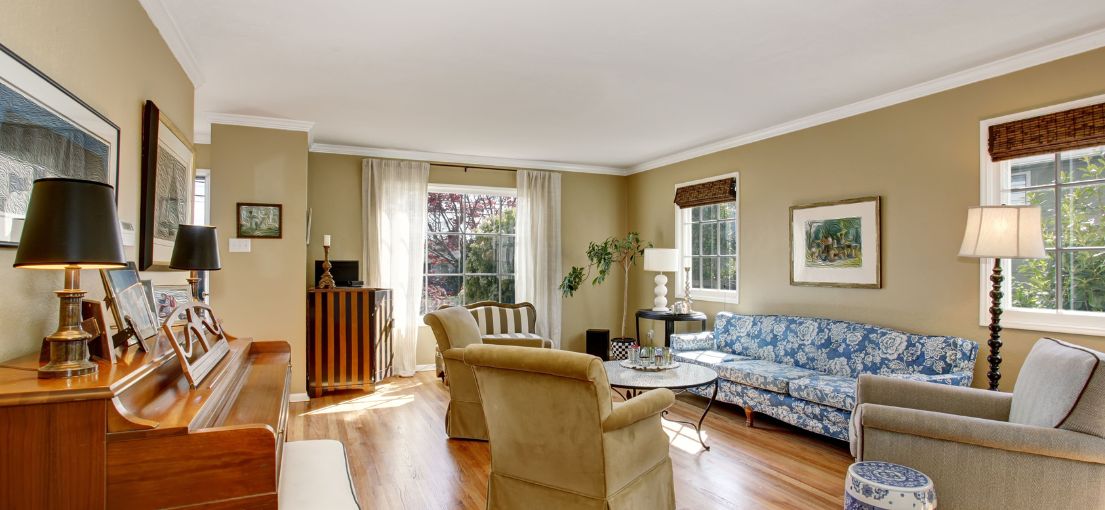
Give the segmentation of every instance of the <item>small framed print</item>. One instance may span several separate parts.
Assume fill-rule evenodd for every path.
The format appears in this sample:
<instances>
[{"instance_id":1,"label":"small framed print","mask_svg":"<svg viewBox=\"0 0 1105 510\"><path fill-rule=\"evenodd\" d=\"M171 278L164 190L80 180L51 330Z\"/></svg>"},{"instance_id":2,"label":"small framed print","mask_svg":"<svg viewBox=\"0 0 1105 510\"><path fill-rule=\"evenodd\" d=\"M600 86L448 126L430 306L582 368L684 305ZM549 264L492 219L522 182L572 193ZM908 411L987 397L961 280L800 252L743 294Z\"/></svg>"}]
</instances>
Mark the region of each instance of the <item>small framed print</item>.
<instances>
[{"instance_id":1,"label":"small framed print","mask_svg":"<svg viewBox=\"0 0 1105 510\"><path fill-rule=\"evenodd\" d=\"M791 285L806 286L859 288L881 288L880 197L874 196L795 206L790 207L791 268L790 275Z\"/></svg>"},{"instance_id":2,"label":"small framed print","mask_svg":"<svg viewBox=\"0 0 1105 510\"><path fill-rule=\"evenodd\" d=\"M170 313L178 306L188 304L192 302L192 294L190 285L159 285L153 287L152 291L154 304L158 318L161 323L165 323ZM183 311L178 314L178 319L183 321L187 319Z\"/></svg>"},{"instance_id":3,"label":"small framed print","mask_svg":"<svg viewBox=\"0 0 1105 510\"><path fill-rule=\"evenodd\" d=\"M282 238L282 204L237 203L237 238L265 238L278 239Z\"/></svg>"}]
</instances>

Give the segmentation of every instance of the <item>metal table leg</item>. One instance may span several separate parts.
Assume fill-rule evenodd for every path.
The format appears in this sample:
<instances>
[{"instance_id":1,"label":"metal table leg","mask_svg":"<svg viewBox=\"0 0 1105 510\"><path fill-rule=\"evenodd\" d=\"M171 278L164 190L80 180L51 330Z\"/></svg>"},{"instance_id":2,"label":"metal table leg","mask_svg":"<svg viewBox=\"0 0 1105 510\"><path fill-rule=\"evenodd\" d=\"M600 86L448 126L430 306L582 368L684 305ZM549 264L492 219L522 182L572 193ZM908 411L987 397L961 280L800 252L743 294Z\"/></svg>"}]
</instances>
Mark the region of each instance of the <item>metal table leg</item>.
<instances>
[{"instance_id":1,"label":"metal table leg","mask_svg":"<svg viewBox=\"0 0 1105 510\"><path fill-rule=\"evenodd\" d=\"M701 428L705 418L716 398L720 381L715 379L713 391L706 407L697 423L675 420L667 420L674 423L678 423L694 427L699 441L703 448L708 451L710 450L710 446L706 445L701 435ZM661 414L661 417L667 419L668 410L664 410Z\"/></svg>"}]
</instances>

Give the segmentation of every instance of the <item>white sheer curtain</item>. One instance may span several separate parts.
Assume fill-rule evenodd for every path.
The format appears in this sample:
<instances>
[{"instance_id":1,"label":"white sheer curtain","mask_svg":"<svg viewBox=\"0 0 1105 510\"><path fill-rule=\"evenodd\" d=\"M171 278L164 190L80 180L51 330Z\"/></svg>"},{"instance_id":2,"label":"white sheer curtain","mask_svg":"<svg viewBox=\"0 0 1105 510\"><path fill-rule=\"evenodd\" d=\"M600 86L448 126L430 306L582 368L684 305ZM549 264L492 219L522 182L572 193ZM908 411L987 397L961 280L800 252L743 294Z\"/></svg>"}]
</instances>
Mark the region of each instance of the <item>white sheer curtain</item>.
<instances>
[{"instance_id":1,"label":"white sheer curtain","mask_svg":"<svg viewBox=\"0 0 1105 510\"><path fill-rule=\"evenodd\" d=\"M367 283L371 286L392 289L394 328L392 332L392 340L394 356L393 371L398 375L408 377L414 375L416 367L416 352L422 292L429 164L425 162L375 159L363 159L362 182L364 241L363 258L365 262Z\"/></svg>"},{"instance_id":2,"label":"white sheer curtain","mask_svg":"<svg viewBox=\"0 0 1105 510\"><path fill-rule=\"evenodd\" d=\"M561 295L558 287L562 278L561 259L561 177L559 173L542 171L518 170L517 175L517 232L515 261L517 302L527 301L535 305L537 318L537 332L551 340L556 348L560 348L561 332Z\"/></svg>"}]
</instances>

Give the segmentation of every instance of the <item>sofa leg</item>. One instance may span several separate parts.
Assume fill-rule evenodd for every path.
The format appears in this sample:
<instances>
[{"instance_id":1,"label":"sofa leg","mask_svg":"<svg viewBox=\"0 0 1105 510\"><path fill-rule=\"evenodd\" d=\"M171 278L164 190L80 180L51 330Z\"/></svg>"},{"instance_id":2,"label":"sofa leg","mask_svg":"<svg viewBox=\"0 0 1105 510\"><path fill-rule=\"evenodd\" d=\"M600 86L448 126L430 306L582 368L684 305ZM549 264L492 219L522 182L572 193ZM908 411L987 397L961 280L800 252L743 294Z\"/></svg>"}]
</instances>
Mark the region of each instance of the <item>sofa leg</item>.
<instances>
[{"instance_id":1,"label":"sofa leg","mask_svg":"<svg viewBox=\"0 0 1105 510\"><path fill-rule=\"evenodd\" d=\"M753 427L754 423L754 412L752 408L744 405L744 410L746 417L746 427Z\"/></svg>"}]
</instances>

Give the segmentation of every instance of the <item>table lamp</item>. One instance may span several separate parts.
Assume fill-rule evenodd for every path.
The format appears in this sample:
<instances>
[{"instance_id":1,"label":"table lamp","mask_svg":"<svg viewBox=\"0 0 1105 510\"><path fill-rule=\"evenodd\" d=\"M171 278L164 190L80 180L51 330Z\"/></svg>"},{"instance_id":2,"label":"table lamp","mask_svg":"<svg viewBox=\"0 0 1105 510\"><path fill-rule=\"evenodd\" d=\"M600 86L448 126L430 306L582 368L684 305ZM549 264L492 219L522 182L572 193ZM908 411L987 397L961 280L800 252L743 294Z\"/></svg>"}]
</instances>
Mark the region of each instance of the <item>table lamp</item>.
<instances>
[{"instance_id":1,"label":"table lamp","mask_svg":"<svg viewBox=\"0 0 1105 510\"><path fill-rule=\"evenodd\" d=\"M992 283L989 332L990 336L988 343L991 352L987 358L990 368L988 375L990 390L997 390L1000 377L1000 349L1002 345L1000 338L1000 322L1003 278L1001 259L1029 259L1046 257L1042 235L1040 208L1035 206L1003 206L976 206L969 209L965 232L959 255L972 258L994 258L994 263L990 279Z\"/></svg>"},{"instance_id":2,"label":"table lamp","mask_svg":"<svg viewBox=\"0 0 1105 510\"><path fill-rule=\"evenodd\" d=\"M668 279L663 272L673 272L679 270L678 252L676 249L646 248L644 252L644 270L649 271L654 271L658 273L654 279L655 285L654 292L653 311L669 311L666 298L667 290L666 286Z\"/></svg>"},{"instance_id":3,"label":"table lamp","mask_svg":"<svg viewBox=\"0 0 1105 510\"><path fill-rule=\"evenodd\" d=\"M169 266L171 269L190 270L188 281L195 301L200 302L204 301L199 291L199 271L220 270L221 266L216 229L214 226L196 225L179 225Z\"/></svg>"},{"instance_id":4,"label":"table lamp","mask_svg":"<svg viewBox=\"0 0 1105 510\"><path fill-rule=\"evenodd\" d=\"M49 355L47 364L38 369L39 378L69 377L96 373L97 365L89 360L88 342L93 337L81 327L81 301L86 292L80 289L80 270L85 269L100 269L125 267L126 261L121 241L121 229L114 200L114 187L103 183L65 178L47 178L34 180L24 226L12 267L28 269L64 269L64 290L55 291L60 300L59 323L58 330L46 337Z\"/></svg>"}]
</instances>

